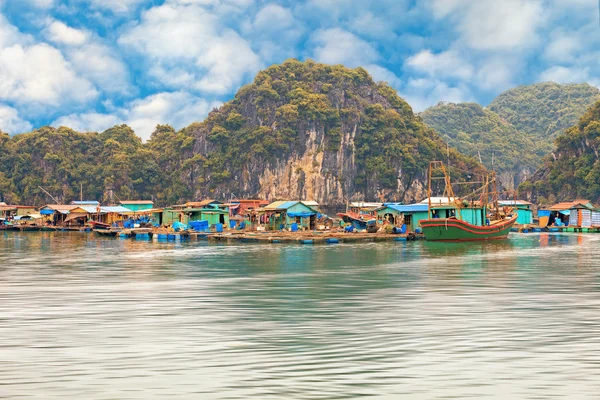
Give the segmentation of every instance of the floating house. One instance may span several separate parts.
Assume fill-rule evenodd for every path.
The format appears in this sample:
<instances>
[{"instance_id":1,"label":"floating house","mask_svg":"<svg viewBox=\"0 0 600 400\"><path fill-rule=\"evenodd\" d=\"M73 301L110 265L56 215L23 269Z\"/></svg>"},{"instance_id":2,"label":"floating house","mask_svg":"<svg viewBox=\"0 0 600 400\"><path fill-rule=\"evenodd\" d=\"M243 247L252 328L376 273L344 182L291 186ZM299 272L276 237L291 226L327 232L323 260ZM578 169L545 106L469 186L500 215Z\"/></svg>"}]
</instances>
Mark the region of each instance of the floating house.
<instances>
[{"instance_id":1,"label":"floating house","mask_svg":"<svg viewBox=\"0 0 600 400\"><path fill-rule=\"evenodd\" d=\"M510 207L517 212L517 219L516 224L524 225L528 225L533 223L533 216L532 203L522 200L501 200L497 202L500 207Z\"/></svg>"},{"instance_id":2,"label":"floating house","mask_svg":"<svg viewBox=\"0 0 600 400\"><path fill-rule=\"evenodd\" d=\"M318 210L306 204L302 201L276 201L264 207L261 211L267 216L266 221L268 230L276 230L287 229L292 231L306 229L315 230L318 214Z\"/></svg>"},{"instance_id":3,"label":"floating house","mask_svg":"<svg viewBox=\"0 0 600 400\"><path fill-rule=\"evenodd\" d=\"M412 204L408 205L396 204L385 204L376 210L377 214L377 219L383 221L387 220L396 226L399 226L405 224L407 228L407 231L415 232L420 226L420 221L423 220L428 219L428 204Z\"/></svg>"},{"instance_id":4,"label":"floating house","mask_svg":"<svg viewBox=\"0 0 600 400\"><path fill-rule=\"evenodd\" d=\"M217 226L221 230L223 226L228 226L230 214L229 206L220 201L210 199L197 202L189 202L182 205L177 205L170 209L165 209L162 216L163 224L173 224L179 222L185 225L208 227ZM193 224L196 222L204 222L207 224Z\"/></svg>"},{"instance_id":5,"label":"floating house","mask_svg":"<svg viewBox=\"0 0 600 400\"><path fill-rule=\"evenodd\" d=\"M252 225L258 222L258 210L268 205L270 203L266 200L254 199L237 199L226 205L229 207L229 227L233 229L237 228L240 229L244 228L248 225Z\"/></svg>"},{"instance_id":6,"label":"floating house","mask_svg":"<svg viewBox=\"0 0 600 400\"><path fill-rule=\"evenodd\" d=\"M81 206L73 205L66 205L48 204L39 209L39 213L45 220L53 225L64 226L62 225L83 226L89 217L90 213Z\"/></svg>"},{"instance_id":7,"label":"floating house","mask_svg":"<svg viewBox=\"0 0 600 400\"><path fill-rule=\"evenodd\" d=\"M121 201L120 204L121 206L126 208L134 212L142 211L146 211L152 209L154 204L153 201L145 200L128 200L124 201Z\"/></svg>"},{"instance_id":8,"label":"floating house","mask_svg":"<svg viewBox=\"0 0 600 400\"><path fill-rule=\"evenodd\" d=\"M14 205L8 205L4 202L0 202L0 219L6 220L11 219L17 217L22 217L36 212L36 208L34 206Z\"/></svg>"},{"instance_id":9,"label":"floating house","mask_svg":"<svg viewBox=\"0 0 600 400\"><path fill-rule=\"evenodd\" d=\"M377 214L376 210L383 206L383 203L371 202L351 202L349 205L349 210L350 214L354 213L354 216L359 216L364 219L368 219L372 217L374 218Z\"/></svg>"},{"instance_id":10,"label":"floating house","mask_svg":"<svg viewBox=\"0 0 600 400\"><path fill-rule=\"evenodd\" d=\"M554 225L559 226L588 227L592 226L592 214L595 213L595 208L589 200L581 199L577 199L571 202L564 202L558 203L546 210L539 210L538 215L541 227L550 226ZM545 225L546 219L547 216L547 222Z\"/></svg>"}]
</instances>

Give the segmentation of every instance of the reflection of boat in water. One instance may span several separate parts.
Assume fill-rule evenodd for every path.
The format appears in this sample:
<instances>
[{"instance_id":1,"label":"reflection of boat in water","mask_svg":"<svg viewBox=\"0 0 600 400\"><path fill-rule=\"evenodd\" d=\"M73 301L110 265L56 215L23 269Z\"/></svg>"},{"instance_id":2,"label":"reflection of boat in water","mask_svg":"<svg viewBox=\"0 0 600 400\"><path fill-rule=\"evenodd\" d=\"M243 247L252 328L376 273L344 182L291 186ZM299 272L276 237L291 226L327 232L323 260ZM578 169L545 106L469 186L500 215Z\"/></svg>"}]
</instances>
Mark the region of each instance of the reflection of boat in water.
<instances>
[{"instance_id":1,"label":"reflection of boat in water","mask_svg":"<svg viewBox=\"0 0 600 400\"><path fill-rule=\"evenodd\" d=\"M488 202L489 194L488 187L495 184L495 176L492 172L492 177L486 177L483 185L479 190L481 198L477 201L468 201L464 199L457 199L454 195L449 176L442 162L438 161L432 161L429 169L428 210L428 219L419 221L427 241L472 241L498 239L506 239L517 218L517 214L511 215L501 214L496 199L492 201L493 205L490 209ZM432 180L444 179L444 195L448 199L445 203L432 204L431 190ZM443 176L434 177L434 171L441 171ZM496 195L494 190L492 197Z\"/></svg>"},{"instance_id":2,"label":"reflection of boat in water","mask_svg":"<svg viewBox=\"0 0 600 400\"><path fill-rule=\"evenodd\" d=\"M22 225L14 225L12 226L13 230L24 232L22 231L40 231L42 227L41 226L24 224Z\"/></svg>"}]
</instances>

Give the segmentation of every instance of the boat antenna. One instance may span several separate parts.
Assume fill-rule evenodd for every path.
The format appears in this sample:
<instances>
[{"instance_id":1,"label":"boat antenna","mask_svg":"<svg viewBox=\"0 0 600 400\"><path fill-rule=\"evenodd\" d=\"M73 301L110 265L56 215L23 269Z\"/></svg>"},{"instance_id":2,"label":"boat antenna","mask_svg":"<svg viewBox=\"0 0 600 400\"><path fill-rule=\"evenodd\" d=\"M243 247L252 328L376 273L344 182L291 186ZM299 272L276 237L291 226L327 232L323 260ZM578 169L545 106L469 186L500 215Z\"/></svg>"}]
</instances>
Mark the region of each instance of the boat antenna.
<instances>
[{"instance_id":1,"label":"boat antenna","mask_svg":"<svg viewBox=\"0 0 600 400\"><path fill-rule=\"evenodd\" d=\"M43 187L39 186L38 187L39 189L46 194L57 204L59 204L59 201L46 190Z\"/></svg>"}]
</instances>

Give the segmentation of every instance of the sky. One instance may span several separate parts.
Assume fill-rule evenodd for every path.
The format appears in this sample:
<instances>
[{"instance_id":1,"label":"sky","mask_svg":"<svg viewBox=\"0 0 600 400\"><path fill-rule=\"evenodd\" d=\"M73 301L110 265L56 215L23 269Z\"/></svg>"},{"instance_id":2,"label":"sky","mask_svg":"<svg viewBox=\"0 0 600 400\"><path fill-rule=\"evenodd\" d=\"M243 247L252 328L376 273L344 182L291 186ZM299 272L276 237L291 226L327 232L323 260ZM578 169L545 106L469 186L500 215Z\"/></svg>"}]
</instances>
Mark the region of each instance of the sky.
<instances>
[{"instance_id":1,"label":"sky","mask_svg":"<svg viewBox=\"0 0 600 400\"><path fill-rule=\"evenodd\" d=\"M14 134L45 126L67 126L80 131L102 131L116 124L127 123L146 141L157 124L170 124L177 130L205 118L209 111L232 98L240 87L250 82L258 71L289 58L310 59L326 63L366 68L376 80L386 81L418 112L440 101L472 101L486 105L501 92L514 86L544 81L585 82L600 87L600 24L598 0L171 0L0 0L0 130Z\"/></svg>"}]
</instances>

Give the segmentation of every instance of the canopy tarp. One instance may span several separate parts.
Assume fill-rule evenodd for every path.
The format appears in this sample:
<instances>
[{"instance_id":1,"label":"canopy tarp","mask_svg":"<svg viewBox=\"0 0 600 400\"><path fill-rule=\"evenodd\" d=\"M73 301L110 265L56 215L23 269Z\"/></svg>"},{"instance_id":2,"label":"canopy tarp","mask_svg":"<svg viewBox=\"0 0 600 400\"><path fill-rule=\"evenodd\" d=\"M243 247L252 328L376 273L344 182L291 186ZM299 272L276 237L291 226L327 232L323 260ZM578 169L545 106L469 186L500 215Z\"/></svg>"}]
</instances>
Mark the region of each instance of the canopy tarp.
<instances>
[{"instance_id":1,"label":"canopy tarp","mask_svg":"<svg viewBox=\"0 0 600 400\"><path fill-rule=\"evenodd\" d=\"M40 212L41 215L51 215L55 213L55 210L49 209L41 209Z\"/></svg>"},{"instance_id":2,"label":"canopy tarp","mask_svg":"<svg viewBox=\"0 0 600 400\"><path fill-rule=\"evenodd\" d=\"M64 222L68 222L79 218L87 218L88 214L86 213L72 213L68 215Z\"/></svg>"}]
</instances>

